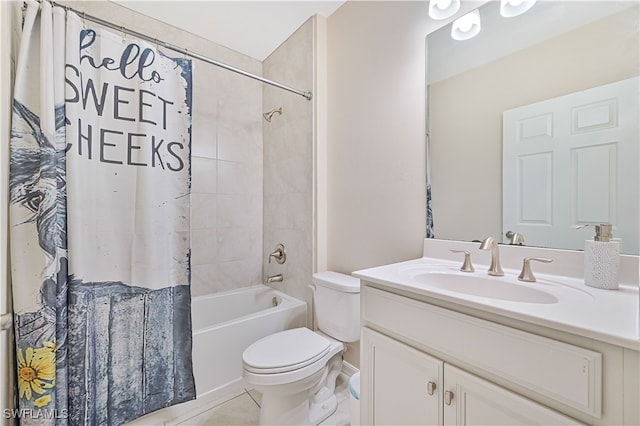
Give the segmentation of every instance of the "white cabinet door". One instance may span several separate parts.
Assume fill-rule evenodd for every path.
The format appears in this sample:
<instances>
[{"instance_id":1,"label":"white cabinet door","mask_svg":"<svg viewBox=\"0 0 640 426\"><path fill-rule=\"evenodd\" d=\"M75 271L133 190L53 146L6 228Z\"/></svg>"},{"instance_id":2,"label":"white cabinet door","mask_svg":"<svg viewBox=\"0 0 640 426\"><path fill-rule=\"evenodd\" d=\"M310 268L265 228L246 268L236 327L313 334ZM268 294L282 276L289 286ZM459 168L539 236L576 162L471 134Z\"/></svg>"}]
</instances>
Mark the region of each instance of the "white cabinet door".
<instances>
[{"instance_id":1,"label":"white cabinet door","mask_svg":"<svg viewBox=\"0 0 640 426\"><path fill-rule=\"evenodd\" d=\"M443 362L406 345L367 328L363 328L361 344L362 355L361 402L361 425L433 425L442 424L442 386Z\"/></svg>"},{"instance_id":2,"label":"white cabinet door","mask_svg":"<svg viewBox=\"0 0 640 426\"><path fill-rule=\"evenodd\" d=\"M525 398L461 370L446 363L444 370L444 425L580 425L583 424Z\"/></svg>"}]
</instances>

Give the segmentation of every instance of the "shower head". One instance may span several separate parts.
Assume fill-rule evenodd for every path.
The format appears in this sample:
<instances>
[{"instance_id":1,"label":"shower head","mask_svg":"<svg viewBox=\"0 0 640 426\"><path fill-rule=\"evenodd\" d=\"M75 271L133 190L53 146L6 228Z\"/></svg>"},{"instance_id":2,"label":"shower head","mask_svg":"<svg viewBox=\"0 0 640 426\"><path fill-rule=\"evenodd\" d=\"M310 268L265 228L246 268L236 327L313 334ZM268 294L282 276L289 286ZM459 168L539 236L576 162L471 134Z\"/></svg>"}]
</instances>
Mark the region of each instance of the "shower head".
<instances>
[{"instance_id":1,"label":"shower head","mask_svg":"<svg viewBox=\"0 0 640 426\"><path fill-rule=\"evenodd\" d=\"M275 109L274 109L268 112L263 113L263 116L267 122L271 122L272 117L275 113L282 114L282 107L279 108Z\"/></svg>"}]
</instances>

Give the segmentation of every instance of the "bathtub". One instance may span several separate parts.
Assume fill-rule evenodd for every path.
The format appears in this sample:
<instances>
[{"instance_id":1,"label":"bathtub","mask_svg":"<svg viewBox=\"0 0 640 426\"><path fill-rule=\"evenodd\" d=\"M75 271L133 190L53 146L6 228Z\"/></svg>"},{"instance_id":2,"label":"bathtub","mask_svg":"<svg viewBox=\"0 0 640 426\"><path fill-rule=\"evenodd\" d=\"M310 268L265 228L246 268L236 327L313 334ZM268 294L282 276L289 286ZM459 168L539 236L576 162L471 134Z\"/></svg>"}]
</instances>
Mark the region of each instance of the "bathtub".
<instances>
[{"instance_id":1,"label":"bathtub","mask_svg":"<svg viewBox=\"0 0 640 426\"><path fill-rule=\"evenodd\" d=\"M306 325L306 303L264 285L258 285L209 295L194 297L192 301L193 353L193 365L197 397L199 398L241 380L242 376L242 353L251 344L260 338L279 331Z\"/></svg>"}]
</instances>

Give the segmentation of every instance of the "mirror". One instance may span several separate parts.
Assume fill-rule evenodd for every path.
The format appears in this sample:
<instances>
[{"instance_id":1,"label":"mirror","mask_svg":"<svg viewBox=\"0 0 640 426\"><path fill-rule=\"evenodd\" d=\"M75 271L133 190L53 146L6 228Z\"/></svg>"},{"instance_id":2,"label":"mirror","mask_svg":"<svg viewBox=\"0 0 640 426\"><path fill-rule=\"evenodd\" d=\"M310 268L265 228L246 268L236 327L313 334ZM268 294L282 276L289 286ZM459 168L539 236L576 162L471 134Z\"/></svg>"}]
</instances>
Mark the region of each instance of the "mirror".
<instances>
[{"instance_id":1,"label":"mirror","mask_svg":"<svg viewBox=\"0 0 640 426\"><path fill-rule=\"evenodd\" d=\"M631 95L638 104L637 82L640 70L638 21L639 9L637 2L619 1L539 1L525 14L511 18L503 18L499 12L500 2L489 1L479 8L482 26L479 36L463 41L455 41L450 37L451 25L447 25L427 37L428 158L427 167L431 187L433 219L433 234L436 238L473 241L492 236L505 243L509 243L503 223L503 206L540 198L528 193L509 196L503 204L503 185L508 186L512 177L506 176L503 182L503 112L547 101L635 77L636 87ZM613 176L612 181L619 180L620 194L603 194L599 182L592 198L615 199L615 209L607 212L614 226L614 237L622 238L622 253L638 254L639 199L627 198L626 194L638 196L638 139L636 135L632 148L634 165L631 176ZM524 234L524 245L583 250L585 240L593 237L593 230L586 229L574 230L572 225L569 230L578 236L572 241L556 241L549 239L536 239L544 233L533 231ZM635 226L624 234L616 234L616 227L620 217L625 215ZM573 225L591 221L603 221L599 212L594 211L574 221ZM638 135L638 116L632 118L631 131ZM554 200L571 199L571 194L557 194ZM584 183L581 190L588 195L591 187ZM572 163L561 166L571 171ZM581 175L593 175L583 170Z\"/></svg>"}]
</instances>

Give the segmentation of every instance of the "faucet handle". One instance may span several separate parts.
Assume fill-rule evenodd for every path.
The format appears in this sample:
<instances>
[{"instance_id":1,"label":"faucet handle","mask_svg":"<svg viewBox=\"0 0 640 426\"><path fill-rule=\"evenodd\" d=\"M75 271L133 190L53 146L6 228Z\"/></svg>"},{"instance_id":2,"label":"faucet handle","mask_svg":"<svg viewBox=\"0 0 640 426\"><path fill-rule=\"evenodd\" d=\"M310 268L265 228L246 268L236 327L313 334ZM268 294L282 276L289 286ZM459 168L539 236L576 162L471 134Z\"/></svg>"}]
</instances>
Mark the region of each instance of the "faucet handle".
<instances>
[{"instance_id":1,"label":"faucet handle","mask_svg":"<svg viewBox=\"0 0 640 426\"><path fill-rule=\"evenodd\" d=\"M536 282L536 279L531 269L530 261L537 261L545 263L549 263L552 262L552 259L546 258L535 258L525 257L523 260L523 265L522 270L518 278L520 281L529 282Z\"/></svg>"},{"instance_id":2,"label":"faucet handle","mask_svg":"<svg viewBox=\"0 0 640 426\"><path fill-rule=\"evenodd\" d=\"M276 262L279 264L284 264L286 261L286 251L284 245L280 243L276 245L276 249L271 253L269 255L268 259L268 263L271 263L271 257L275 258Z\"/></svg>"},{"instance_id":3,"label":"faucet handle","mask_svg":"<svg viewBox=\"0 0 640 426\"><path fill-rule=\"evenodd\" d=\"M462 266L461 266L460 270L464 272L474 272L474 268L471 262L470 257L470 252L465 250L457 250L451 249L450 251L453 253L464 253L465 255L464 261Z\"/></svg>"}]
</instances>

